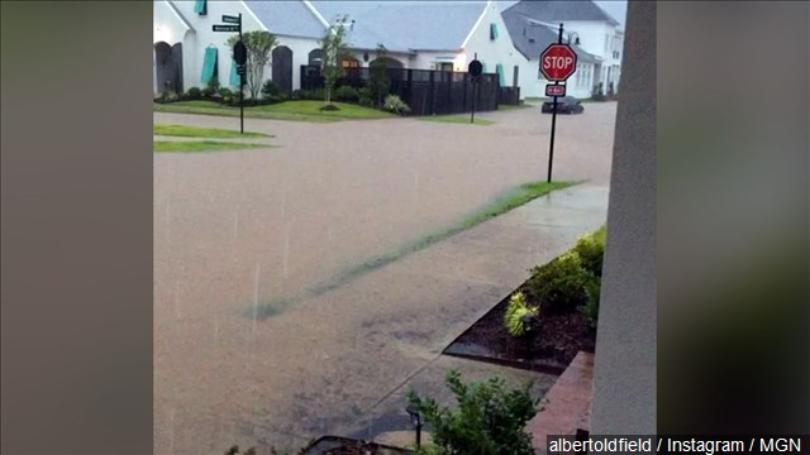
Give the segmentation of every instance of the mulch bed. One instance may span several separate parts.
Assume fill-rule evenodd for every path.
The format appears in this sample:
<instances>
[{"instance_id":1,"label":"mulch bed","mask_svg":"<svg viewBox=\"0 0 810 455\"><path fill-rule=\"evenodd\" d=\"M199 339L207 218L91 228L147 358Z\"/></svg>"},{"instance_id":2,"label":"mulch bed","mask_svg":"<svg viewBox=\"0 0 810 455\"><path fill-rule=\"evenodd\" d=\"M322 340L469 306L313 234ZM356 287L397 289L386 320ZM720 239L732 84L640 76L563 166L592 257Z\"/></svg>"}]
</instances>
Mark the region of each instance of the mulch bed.
<instances>
[{"instance_id":1,"label":"mulch bed","mask_svg":"<svg viewBox=\"0 0 810 455\"><path fill-rule=\"evenodd\" d=\"M320 438L304 450L302 454L335 455L408 455L413 453L412 451L396 447L368 442L360 441L348 438L333 436L325 436Z\"/></svg>"},{"instance_id":2,"label":"mulch bed","mask_svg":"<svg viewBox=\"0 0 810 455\"><path fill-rule=\"evenodd\" d=\"M520 368L554 374L561 374L579 351L595 352L596 330L592 328L587 317L577 311L562 313L553 313L542 310L538 329L533 337L515 338L508 333L502 320L509 302L510 294L468 329L444 350L444 354L484 361ZM518 290L523 291L530 305L538 305L524 283Z\"/></svg>"}]
</instances>

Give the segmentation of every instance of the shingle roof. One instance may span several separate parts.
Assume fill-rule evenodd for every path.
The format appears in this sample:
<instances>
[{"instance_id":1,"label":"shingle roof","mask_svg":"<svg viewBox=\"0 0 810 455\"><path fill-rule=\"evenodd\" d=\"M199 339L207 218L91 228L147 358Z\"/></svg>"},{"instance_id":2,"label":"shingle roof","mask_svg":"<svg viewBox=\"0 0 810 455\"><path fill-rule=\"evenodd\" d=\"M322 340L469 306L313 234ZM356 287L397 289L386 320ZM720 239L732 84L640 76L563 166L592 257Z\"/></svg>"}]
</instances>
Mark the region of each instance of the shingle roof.
<instances>
[{"instance_id":1,"label":"shingle roof","mask_svg":"<svg viewBox=\"0 0 810 455\"><path fill-rule=\"evenodd\" d=\"M502 16L507 28L516 49L528 59L530 60L538 58L541 52L550 44L558 41L558 35L551 27L537 23L537 22L521 14L511 11L503 11ZM598 59L578 46L571 44L580 62L597 63Z\"/></svg>"},{"instance_id":2,"label":"shingle roof","mask_svg":"<svg viewBox=\"0 0 810 455\"><path fill-rule=\"evenodd\" d=\"M245 0L245 3L256 16L268 29L272 33L282 35L316 38L320 39L324 34L325 28L312 12L300 0L290 1L279 1Z\"/></svg>"},{"instance_id":3,"label":"shingle roof","mask_svg":"<svg viewBox=\"0 0 810 455\"><path fill-rule=\"evenodd\" d=\"M524 15L534 19L547 22L580 20L585 21L604 21L615 26L620 25L615 19L590 0L571 0L567 1L551 0L522 0L504 11L504 13L510 12Z\"/></svg>"},{"instance_id":4,"label":"shingle roof","mask_svg":"<svg viewBox=\"0 0 810 455\"><path fill-rule=\"evenodd\" d=\"M392 51L410 52L416 50L458 50L484 10L486 1L442 1L438 0L420 1L407 0L367 1L314 0L309 2L327 22L332 22L347 15L347 39L351 47L359 49L376 49L379 43ZM272 33L321 39L325 31L324 26L301 0L275 1L247 0L246 4Z\"/></svg>"},{"instance_id":5,"label":"shingle roof","mask_svg":"<svg viewBox=\"0 0 810 455\"><path fill-rule=\"evenodd\" d=\"M328 22L332 22L339 17L348 16L349 25L353 22L347 34L347 38L353 48L374 49L380 42L390 50L401 51L426 50L458 50L484 10L487 2L477 1L409 1L388 0L384 1L360 1L314 0L312 4Z\"/></svg>"}]
</instances>

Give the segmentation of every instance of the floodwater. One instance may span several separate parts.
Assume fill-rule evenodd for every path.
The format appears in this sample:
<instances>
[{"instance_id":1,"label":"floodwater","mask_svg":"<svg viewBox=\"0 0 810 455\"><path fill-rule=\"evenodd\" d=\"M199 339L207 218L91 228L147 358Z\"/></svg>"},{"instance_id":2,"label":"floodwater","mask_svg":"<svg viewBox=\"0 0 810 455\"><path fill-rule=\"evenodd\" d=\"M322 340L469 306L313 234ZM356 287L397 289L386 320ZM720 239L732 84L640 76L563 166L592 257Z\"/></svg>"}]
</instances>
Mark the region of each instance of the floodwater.
<instances>
[{"instance_id":1,"label":"floodwater","mask_svg":"<svg viewBox=\"0 0 810 455\"><path fill-rule=\"evenodd\" d=\"M492 200L497 194L523 183L545 178L550 118L536 109L482 114L498 123L484 127L402 119L338 122L329 124L246 119L246 129L274 134L274 149L194 154L156 154L154 158L154 253L155 451L159 453L222 453L231 445L303 445L307 439L344 430L356 420L413 366L428 359L441 342L442 321L475 319L468 308L447 308L442 317L424 320L432 302L409 306L388 297L401 282L364 277L362 264L448 226ZM555 179L583 180L606 187L609 177L616 103L588 104L584 115L558 117ZM155 122L235 128L237 119L155 113ZM492 306L498 301L495 282L484 287L465 286L470 296L492 292ZM355 279L364 286L361 297L348 291ZM386 369L372 352L386 353ZM368 337L377 325L388 329Z\"/></svg>"}]
</instances>

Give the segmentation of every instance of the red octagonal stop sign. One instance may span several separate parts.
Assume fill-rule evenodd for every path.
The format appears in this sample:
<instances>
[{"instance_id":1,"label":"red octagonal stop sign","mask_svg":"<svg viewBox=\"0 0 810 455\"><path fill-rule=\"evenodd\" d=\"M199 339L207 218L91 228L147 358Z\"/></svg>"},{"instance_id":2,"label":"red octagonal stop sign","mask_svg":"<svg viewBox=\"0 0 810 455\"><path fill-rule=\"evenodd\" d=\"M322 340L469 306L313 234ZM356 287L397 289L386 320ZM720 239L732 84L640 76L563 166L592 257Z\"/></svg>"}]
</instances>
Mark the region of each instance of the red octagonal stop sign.
<instances>
[{"instance_id":1,"label":"red octagonal stop sign","mask_svg":"<svg viewBox=\"0 0 810 455\"><path fill-rule=\"evenodd\" d=\"M552 81L564 81L570 77L576 70L577 55L569 45L565 44L551 44L540 54L540 70L547 80Z\"/></svg>"}]
</instances>

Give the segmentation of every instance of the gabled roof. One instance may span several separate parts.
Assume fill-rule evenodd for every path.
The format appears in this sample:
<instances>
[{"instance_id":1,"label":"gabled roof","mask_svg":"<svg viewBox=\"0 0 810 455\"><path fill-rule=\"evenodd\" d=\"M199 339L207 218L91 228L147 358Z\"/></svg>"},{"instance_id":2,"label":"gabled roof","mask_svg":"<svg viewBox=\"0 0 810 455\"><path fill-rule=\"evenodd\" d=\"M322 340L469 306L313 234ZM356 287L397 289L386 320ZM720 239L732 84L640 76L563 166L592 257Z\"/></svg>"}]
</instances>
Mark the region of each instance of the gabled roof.
<instances>
[{"instance_id":1,"label":"gabled roof","mask_svg":"<svg viewBox=\"0 0 810 455\"><path fill-rule=\"evenodd\" d=\"M515 47L520 53L530 60L539 58L541 52L550 44L558 41L558 34L551 27L518 13L503 11L502 16ZM572 44L571 46L574 50L580 62L591 63L597 63L599 59L576 45Z\"/></svg>"},{"instance_id":2,"label":"gabled roof","mask_svg":"<svg viewBox=\"0 0 810 455\"><path fill-rule=\"evenodd\" d=\"M536 20L548 22L563 21L602 21L614 26L618 26L619 22L590 0L571 0L567 1L553 0L522 0L505 10L504 14L508 13L513 14L521 14Z\"/></svg>"},{"instance_id":3,"label":"gabled roof","mask_svg":"<svg viewBox=\"0 0 810 455\"><path fill-rule=\"evenodd\" d=\"M428 50L459 50L478 19L483 13L487 3L483 1L417 1L409 0L365 1L315 0L311 2L324 18L331 23L344 16L348 16L347 37L352 47L364 49L375 49L380 42L390 50L399 51Z\"/></svg>"},{"instance_id":4,"label":"gabled roof","mask_svg":"<svg viewBox=\"0 0 810 455\"><path fill-rule=\"evenodd\" d=\"M276 34L298 36L321 39L325 32L325 25L318 19L318 14L329 23L333 23L339 18L347 17L347 40L353 49L375 49L382 43L389 51L412 52L416 50L429 51L453 51L461 49L463 42L485 10L486 1L399 0L373 1L351 0L312 0L308 2L314 9L313 13L302 0L278 1L244 0L246 4L269 31Z\"/></svg>"},{"instance_id":5,"label":"gabled roof","mask_svg":"<svg viewBox=\"0 0 810 455\"><path fill-rule=\"evenodd\" d=\"M321 39L325 31L325 27L301 0L287 1L244 0L245 4L270 32L274 34Z\"/></svg>"}]
</instances>

